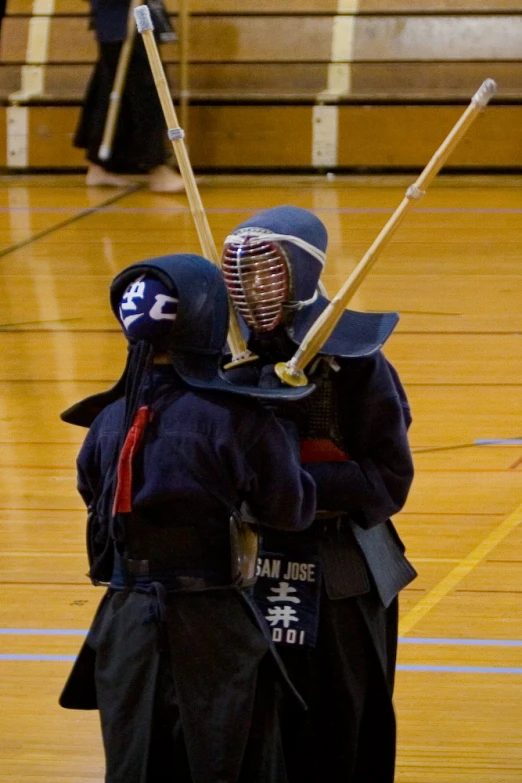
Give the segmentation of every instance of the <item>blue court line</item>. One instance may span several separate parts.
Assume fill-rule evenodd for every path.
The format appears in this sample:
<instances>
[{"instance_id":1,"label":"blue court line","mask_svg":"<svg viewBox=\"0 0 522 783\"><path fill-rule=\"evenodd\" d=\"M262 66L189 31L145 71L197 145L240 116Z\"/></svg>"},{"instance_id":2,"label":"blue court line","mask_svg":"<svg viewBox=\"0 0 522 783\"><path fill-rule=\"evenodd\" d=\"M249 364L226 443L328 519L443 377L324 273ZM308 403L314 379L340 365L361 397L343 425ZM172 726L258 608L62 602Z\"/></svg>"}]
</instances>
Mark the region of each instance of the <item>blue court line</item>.
<instances>
[{"instance_id":1,"label":"blue court line","mask_svg":"<svg viewBox=\"0 0 522 783\"><path fill-rule=\"evenodd\" d=\"M422 644L466 646L489 646L512 647L522 647L522 640L494 639L474 639L458 638L436 637L399 637L398 641L402 644ZM32 635L55 636L84 636L88 633L88 629L47 629L25 628L0 628L0 635Z\"/></svg>"},{"instance_id":2,"label":"blue court line","mask_svg":"<svg viewBox=\"0 0 522 783\"><path fill-rule=\"evenodd\" d=\"M499 438L500 439L478 439L474 441L474 445L522 445L522 438L507 438L503 439Z\"/></svg>"},{"instance_id":3,"label":"blue court line","mask_svg":"<svg viewBox=\"0 0 522 783\"><path fill-rule=\"evenodd\" d=\"M427 207L411 209L411 213L427 214L522 214L522 208L492 208L488 207L464 208ZM144 213L161 214L184 213L190 214L190 209L185 206L174 206L166 208L142 207L133 207L121 208L108 206L99 208L99 211L122 213ZM313 213L356 214L393 214L393 208L365 207L325 208L312 208ZM79 212L78 208L66 207L0 207L0 213L72 213ZM261 211L260 207L247 208L238 207L236 208L208 208L204 210L208 213L221 214L241 214L250 213L254 214Z\"/></svg>"},{"instance_id":4,"label":"blue court line","mask_svg":"<svg viewBox=\"0 0 522 783\"><path fill-rule=\"evenodd\" d=\"M522 640L484 639L448 638L414 637L398 637L399 644L441 645L470 646L522 647ZM26 636L30 635L49 636L86 636L89 631L81 629L46 629L24 628L0 628L0 635Z\"/></svg>"},{"instance_id":5,"label":"blue court line","mask_svg":"<svg viewBox=\"0 0 522 783\"><path fill-rule=\"evenodd\" d=\"M522 214L522 208L445 208L427 207L425 208L413 208L410 213L425 214ZM317 214L321 213L336 214L393 214L394 208L366 207L354 207L336 208L336 207L312 208L311 211ZM137 213L159 213L168 214L174 212L190 212L189 208L182 206L177 206L172 208L122 207L109 206L102 209L106 212ZM262 210L258 208L218 208L205 208L206 213L219 214L255 214Z\"/></svg>"},{"instance_id":6,"label":"blue court line","mask_svg":"<svg viewBox=\"0 0 522 783\"><path fill-rule=\"evenodd\" d=\"M509 674L522 675L522 668L506 667L494 667L435 665L398 664L396 668L400 671L419 672L465 673L478 674Z\"/></svg>"},{"instance_id":7,"label":"blue court line","mask_svg":"<svg viewBox=\"0 0 522 783\"><path fill-rule=\"evenodd\" d=\"M522 674L522 668L514 667L491 667L447 665L407 664L397 664L397 671L421 672L488 674L507 674L518 675ZM487 646L508 647L522 647L522 640L462 639L449 638L399 637L399 644ZM57 636L86 636L87 630L56 629L40 629L0 628L0 635L34 635ZM54 661L71 662L76 660L77 655L41 654L15 654L5 653L0 655L0 660L7 661Z\"/></svg>"},{"instance_id":8,"label":"blue court line","mask_svg":"<svg viewBox=\"0 0 522 783\"><path fill-rule=\"evenodd\" d=\"M76 630L54 629L42 629L8 628L0 628L0 635L28 635L71 636L77 636L79 635L84 636L87 634L87 630Z\"/></svg>"},{"instance_id":9,"label":"blue court line","mask_svg":"<svg viewBox=\"0 0 522 783\"><path fill-rule=\"evenodd\" d=\"M33 213L37 214L42 213L74 213L80 210L76 207L39 207L41 208L33 207L0 207L0 213Z\"/></svg>"},{"instance_id":10,"label":"blue court line","mask_svg":"<svg viewBox=\"0 0 522 783\"><path fill-rule=\"evenodd\" d=\"M77 656L75 655L65 655L43 654L0 654L0 660L13 661L75 661Z\"/></svg>"},{"instance_id":11,"label":"blue court line","mask_svg":"<svg viewBox=\"0 0 522 783\"><path fill-rule=\"evenodd\" d=\"M459 673L482 674L501 674L522 675L522 668L508 667L483 667L465 666L409 664L397 664L397 671L421 672ZM0 660L9 661L52 661L71 662L76 660L77 655L35 654L0 654Z\"/></svg>"}]
</instances>

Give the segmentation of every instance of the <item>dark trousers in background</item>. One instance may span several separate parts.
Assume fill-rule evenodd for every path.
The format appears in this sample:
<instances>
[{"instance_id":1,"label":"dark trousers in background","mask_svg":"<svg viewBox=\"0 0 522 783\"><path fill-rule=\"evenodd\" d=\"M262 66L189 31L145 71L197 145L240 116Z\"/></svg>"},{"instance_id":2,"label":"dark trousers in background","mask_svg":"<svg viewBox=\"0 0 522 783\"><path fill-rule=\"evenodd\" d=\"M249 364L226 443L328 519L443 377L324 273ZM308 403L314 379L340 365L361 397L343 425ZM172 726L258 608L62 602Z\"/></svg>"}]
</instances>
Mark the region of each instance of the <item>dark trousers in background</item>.
<instances>
[{"instance_id":1,"label":"dark trousers in background","mask_svg":"<svg viewBox=\"0 0 522 783\"><path fill-rule=\"evenodd\" d=\"M117 173L145 173L167 161L166 126L143 41L138 36L132 53L122 96L118 121L112 147L112 155L108 161L99 161L98 152L102 140L111 92L113 87L122 42L98 44L99 57L89 83L73 146L86 150L87 159L109 171Z\"/></svg>"}]
</instances>

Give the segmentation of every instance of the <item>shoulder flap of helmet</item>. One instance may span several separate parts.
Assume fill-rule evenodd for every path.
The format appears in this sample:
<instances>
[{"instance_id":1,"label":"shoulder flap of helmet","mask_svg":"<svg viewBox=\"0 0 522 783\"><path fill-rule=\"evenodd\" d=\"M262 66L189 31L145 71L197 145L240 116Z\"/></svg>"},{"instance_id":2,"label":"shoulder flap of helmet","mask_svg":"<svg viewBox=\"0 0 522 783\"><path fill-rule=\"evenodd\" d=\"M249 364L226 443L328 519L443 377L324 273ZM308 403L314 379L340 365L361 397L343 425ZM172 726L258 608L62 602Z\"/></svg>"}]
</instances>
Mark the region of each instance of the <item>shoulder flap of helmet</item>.
<instances>
[{"instance_id":1,"label":"shoulder flap of helmet","mask_svg":"<svg viewBox=\"0 0 522 783\"><path fill-rule=\"evenodd\" d=\"M319 352L322 355L336 356L342 358L360 358L372 355L380 350L393 331L399 320L399 314L395 312L382 313L374 312L361 312L350 310L345 310L331 334ZM300 345L309 330L329 303L325 297L319 296L315 302L299 311L295 315L288 333L295 344Z\"/></svg>"}]
</instances>

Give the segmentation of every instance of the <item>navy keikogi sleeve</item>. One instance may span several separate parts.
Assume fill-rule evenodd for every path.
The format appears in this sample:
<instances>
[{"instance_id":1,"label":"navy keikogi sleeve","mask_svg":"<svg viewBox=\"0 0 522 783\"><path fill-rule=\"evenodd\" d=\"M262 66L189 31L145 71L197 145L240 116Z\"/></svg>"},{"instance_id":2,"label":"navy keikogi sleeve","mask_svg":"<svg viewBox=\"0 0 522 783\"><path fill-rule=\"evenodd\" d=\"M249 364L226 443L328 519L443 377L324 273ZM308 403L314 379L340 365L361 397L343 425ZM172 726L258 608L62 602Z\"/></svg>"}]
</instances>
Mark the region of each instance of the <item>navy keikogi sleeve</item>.
<instances>
[{"instance_id":1,"label":"navy keikogi sleeve","mask_svg":"<svg viewBox=\"0 0 522 783\"><path fill-rule=\"evenodd\" d=\"M291 422L279 423L273 414L266 412L267 420L259 437L246 453L246 459L256 478L252 490L247 498L250 510L260 524L271 527L289 531L299 531L308 527L314 519L316 508L316 492L314 479L299 464L298 431Z\"/></svg>"},{"instance_id":2,"label":"navy keikogi sleeve","mask_svg":"<svg viewBox=\"0 0 522 783\"><path fill-rule=\"evenodd\" d=\"M87 507L89 506L95 495L96 489L100 480L100 474L98 466L96 462L96 429L95 422L89 430L79 453L77 460L77 489Z\"/></svg>"},{"instance_id":3,"label":"navy keikogi sleeve","mask_svg":"<svg viewBox=\"0 0 522 783\"><path fill-rule=\"evenodd\" d=\"M110 497L112 493L112 484L116 468L116 461L115 457L119 449L120 429L124 412L124 401L119 401L109 406L99 414L91 426L84 441L77 458L77 489L88 508L95 497L100 499L103 491L103 501L104 505L110 504Z\"/></svg>"},{"instance_id":4,"label":"navy keikogi sleeve","mask_svg":"<svg viewBox=\"0 0 522 783\"><path fill-rule=\"evenodd\" d=\"M381 353L356 365L348 363L344 364L337 380L340 387L341 423L346 449L352 459L346 462L309 463L304 466L314 479L317 486L317 504L319 509L345 511L360 525L367 528L386 521L404 506L413 478L413 464L407 433L411 417L405 393L395 371Z\"/></svg>"}]
</instances>

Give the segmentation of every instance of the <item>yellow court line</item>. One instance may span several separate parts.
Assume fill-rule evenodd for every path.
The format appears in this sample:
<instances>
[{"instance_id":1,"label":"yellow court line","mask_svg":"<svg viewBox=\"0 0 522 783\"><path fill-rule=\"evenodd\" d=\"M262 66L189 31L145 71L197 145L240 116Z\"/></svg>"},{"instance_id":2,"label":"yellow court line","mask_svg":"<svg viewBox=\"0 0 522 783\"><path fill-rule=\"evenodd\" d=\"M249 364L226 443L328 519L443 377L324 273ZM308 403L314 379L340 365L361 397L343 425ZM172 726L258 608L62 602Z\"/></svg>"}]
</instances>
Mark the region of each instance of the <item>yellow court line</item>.
<instances>
[{"instance_id":1,"label":"yellow court line","mask_svg":"<svg viewBox=\"0 0 522 783\"><path fill-rule=\"evenodd\" d=\"M486 558L488 554L510 534L522 521L522 504L505 519L468 555L453 569L400 620L399 627L399 635L404 636L446 596L450 593L455 586L460 582L478 565Z\"/></svg>"},{"instance_id":2,"label":"yellow court line","mask_svg":"<svg viewBox=\"0 0 522 783\"><path fill-rule=\"evenodd\" d=\"M415 557L415 564L424 563L459 563L459 558L431 557Z\"/></svg>"}]
</instances>

